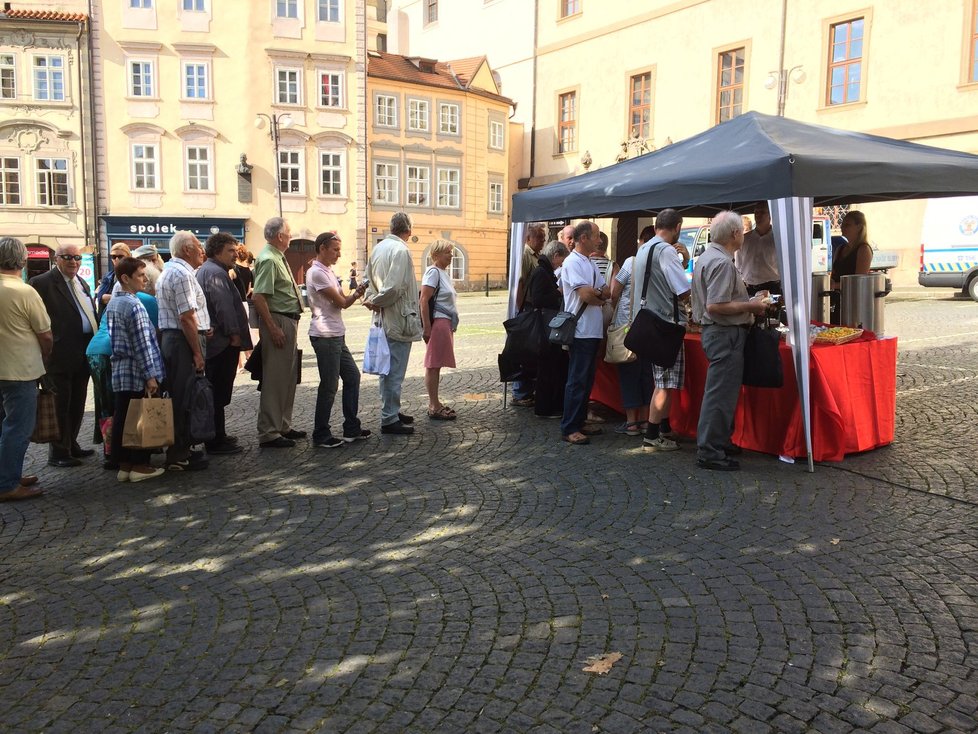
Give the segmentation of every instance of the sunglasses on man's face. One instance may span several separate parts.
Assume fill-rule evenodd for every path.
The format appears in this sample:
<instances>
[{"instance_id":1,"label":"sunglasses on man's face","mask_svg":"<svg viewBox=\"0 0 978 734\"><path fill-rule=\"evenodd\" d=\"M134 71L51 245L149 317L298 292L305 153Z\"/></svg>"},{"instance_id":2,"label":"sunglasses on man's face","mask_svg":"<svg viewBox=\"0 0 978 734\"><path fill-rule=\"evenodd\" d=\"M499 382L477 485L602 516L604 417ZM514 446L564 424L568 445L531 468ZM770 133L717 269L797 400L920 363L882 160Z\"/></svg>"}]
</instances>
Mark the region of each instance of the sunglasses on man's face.
<instances>
[{"instance_id":1,"label":"sunglasses on man's face","mask_svg":"<svg viewBox=\"0 0 978 734\"><path fill-rule=\"evenodd\" d=\"M80 255L71 255L63 254L58 256L62 259L68 261L74 261L79 262L84 258Z\"/></svg>"},{"instance_id":2,"label":"sunglasses on man's face","mask_svg":"<svg viewBox=\"0 0 978 734\"><path fill-rule=\"evenodd\" d=\"M112 256L111 254L111 259L115 260L116 259L122 259L126 256L125 255L117 254L113 254Z\"/></svg>"}]
</instances>

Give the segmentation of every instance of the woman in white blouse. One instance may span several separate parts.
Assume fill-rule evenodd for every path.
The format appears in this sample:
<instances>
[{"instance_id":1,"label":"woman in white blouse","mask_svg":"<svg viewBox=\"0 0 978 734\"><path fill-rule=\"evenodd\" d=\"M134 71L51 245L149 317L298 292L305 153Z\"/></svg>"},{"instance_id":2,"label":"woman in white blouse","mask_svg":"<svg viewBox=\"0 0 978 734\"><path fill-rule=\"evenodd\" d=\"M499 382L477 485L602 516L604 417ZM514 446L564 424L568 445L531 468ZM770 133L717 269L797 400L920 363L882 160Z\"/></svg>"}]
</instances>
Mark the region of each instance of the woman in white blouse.
<instances>
[{"instance_id":1,"label":"woman in white blouse","mask_svg":"<svg viewBox=\"0 0 978 734\"><path fill-rule=\"evenodd\" d=\"M459 322L456 301L457 295L447 270L453 258L454 244L442 239L435 240L428 252L432 263L425 272L422 281L420 300L420 310L423 328L423 338L427 346L425 357L425 382L429 400L428 415L431 420L455 420L456 412L439 401L440 370L444 367L456 368L453 345L454 333Z\"/></svg>"}]
</instances>

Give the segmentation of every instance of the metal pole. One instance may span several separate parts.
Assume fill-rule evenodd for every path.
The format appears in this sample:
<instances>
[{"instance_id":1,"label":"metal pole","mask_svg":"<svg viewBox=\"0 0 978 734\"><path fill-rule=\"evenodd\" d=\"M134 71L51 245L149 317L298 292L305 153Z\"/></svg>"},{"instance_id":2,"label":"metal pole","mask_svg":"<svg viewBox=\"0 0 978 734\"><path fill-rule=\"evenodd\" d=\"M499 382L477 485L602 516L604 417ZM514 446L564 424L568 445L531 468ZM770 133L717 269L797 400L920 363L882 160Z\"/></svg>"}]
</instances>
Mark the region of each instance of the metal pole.
<instances>
[{"instance_id":1,"label":"metal pole","mask_svg":"<svg viewBox=\"0 0 978 734\"><path fill-rule=\"evenodd\" d=\"M270 115L275 160L275 164L273 168L273 179L277 193L279 217L283 217L282 195L280 173L279 168L280 164L279 153L279 136L278 125L279 115Z\"/></svg>"},{"instance_id":2,"label":"metal pole","mask_svg":"<svg viewBox=\"0 0 978 734\"><path fill-rule=\"evenodd\" d=\"M786 37L786 26L787 0L782 0L781 31L779 49L778 78L778 116L783 117L785 112L785 105L787 86L787 75L784 64Z\"/></svg>"},{"instance_id":3,"label":"metal pole","mask_svg":"<svg viewBox=\"0 0 978 734\"><path fill-rule=\"evenodd\" d=\"M489 274L487 272L486 277L486 281L485 292L487 299L490 295Z\"/></svg>"}]
</instances>

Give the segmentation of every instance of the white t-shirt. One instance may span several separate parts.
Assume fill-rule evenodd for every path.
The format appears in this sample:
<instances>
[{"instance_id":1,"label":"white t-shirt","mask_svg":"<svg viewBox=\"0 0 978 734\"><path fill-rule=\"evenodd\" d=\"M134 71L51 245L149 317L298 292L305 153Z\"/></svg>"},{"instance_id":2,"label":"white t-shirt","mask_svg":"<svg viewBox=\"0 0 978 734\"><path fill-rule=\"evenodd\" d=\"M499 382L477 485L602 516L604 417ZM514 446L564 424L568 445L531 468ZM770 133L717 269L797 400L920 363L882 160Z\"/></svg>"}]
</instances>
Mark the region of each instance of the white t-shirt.
<instances>
[{"instance_id":1,"label":"white t-shirt","mask_svg":"<svg viewBox=\"0 0 978 734\"><path fill-rule=\"evenodd\" d=\"M565 310L576 315L582 303L577 291L580 287L589 286L599 290L606 282L592 261L575 250L564 260L560 277L560 285L564 298ZM588 338L601 339L603 335L603 327L602 310L600 306L589 304L576 323L575 338Z\"/></svg>"},{"instance_id":2,"label":"white t-shirt","mask_svg":"<svg viewBox=\"0 0 978 734\"><path fill-rule=\"evenodd\" d=\"M312 315L309 330L309 337L337 337L345 335L345 325L343 321L341 309L328 299L324 292L328 288L335 288L342 294L340 283L331 268L324 265L315 259L306 272L305 280L307 291L307 297Z\"/></svg>"},{"instance_id":3,"label":"white t-shirt","mask_svg":"<svg viewBox=\"0 0 978 734\"><path fill-rule=\"evenodd\" d=\"M456 311L456 301L457 295L452 280L446 271L434 266L429 266L422 277L422 286L426 285L434 289L441 283L435 299L435 304L450 311ZM434 318L451 318L448 314L436 309L434 313Z\"/></svg>"}]
</instances>

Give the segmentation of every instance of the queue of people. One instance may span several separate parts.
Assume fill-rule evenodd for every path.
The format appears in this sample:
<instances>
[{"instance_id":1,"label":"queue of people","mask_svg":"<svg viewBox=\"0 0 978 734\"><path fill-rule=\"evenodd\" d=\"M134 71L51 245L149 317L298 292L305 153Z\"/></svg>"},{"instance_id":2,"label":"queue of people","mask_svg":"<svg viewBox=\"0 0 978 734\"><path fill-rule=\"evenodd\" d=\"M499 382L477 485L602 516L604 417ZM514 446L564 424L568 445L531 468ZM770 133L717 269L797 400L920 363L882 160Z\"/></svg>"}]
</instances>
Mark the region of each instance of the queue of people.
<instances>
[{"instance_id":1,"label":"queue of people","mask_svg":"<svg viewBox=\"0 0 978 734\"><path fill-rule=\"evenodd\" d=\"M274 216L264 227L265 246L250 268L249 253L229 233L215 232L203 245L191 231L177 231L169 242L171 259L163 265L155 246L114 245L111 251L112 271L102 279L94 296L78 274L81 254L75 245L58 248L55 269L24 284L21 277L28 251L18 239L0 238L0 338L6 346L0 368L0 501L27 499L42 495L37 476L22 476L24 459L36 416L37 382L43 376L55 390L59 438L49 444L48 464L62 468L79 466L96 452L77 443L91 378L95 400L95 443L103 443L103 467L117 472L119 482L139 482L170 473L208 469L209 456L237 454L244 449L238 438L227 433L226 417L241 353L255 349L260 393L257 426L259 448L291 448L308 433L293 427L292 414L300 368L296 334L305 305L285 255L292 241L288 221ZM316 239L316 257L306 270L307 297L312 315L309 332L320 375L312 438L316 448L334 448L372 436L359 419L360 372L345 341L342 312L360 300L383 323L391 355L391 370L380 378L381 433L407 436L414 431L414 418L401 410L401 389L413 342L423 340L430 420L455 420L457 413L438 396L441 369L455 367L453 336L458 324L455 287L448 272L454 249L452 242L437 239L430 248L431 266L426 270L419 293L410 250L411 220L401 212L391 219L391 234L372 251L363 279L347 294L333 268L341 255L342 239L338 233L325 232ZM152 465L150 451L124 446L122 432L132 401L166 392L173 404L173 438L159 467ZM213 436L198 451L191 418L195 381L205 375L211 387ZM333 435L329 419L342 380L342 434ZM258 324L259 342L254 345L250 323Z\"/></svg>"}]
</instances>

